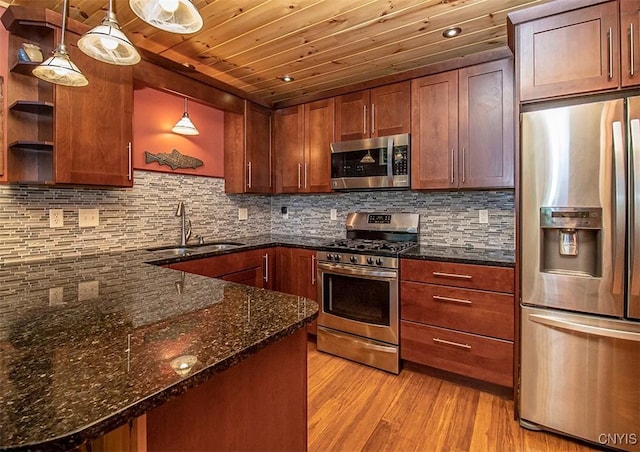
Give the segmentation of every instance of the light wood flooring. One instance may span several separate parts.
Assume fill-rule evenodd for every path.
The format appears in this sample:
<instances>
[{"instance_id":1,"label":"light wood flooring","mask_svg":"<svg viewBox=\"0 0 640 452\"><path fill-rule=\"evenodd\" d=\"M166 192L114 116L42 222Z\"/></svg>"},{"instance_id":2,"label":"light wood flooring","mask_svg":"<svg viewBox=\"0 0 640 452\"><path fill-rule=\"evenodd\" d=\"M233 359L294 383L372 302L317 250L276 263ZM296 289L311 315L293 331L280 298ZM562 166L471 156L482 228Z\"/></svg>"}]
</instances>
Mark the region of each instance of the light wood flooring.
<instances>
[{"instance_id":1,"label":"light wood flooring","mask_svg":"<svg viewBox=\"0 0 640 452\"><path fill-rule=\"evenodd\" d=\"M308 350L308 448L309 452L346 451L560 451L591 451L590 447L550 434L522 429L514 419L514 404L509 391L491 386L472 388L467 380L463 385L456 379L416 367L405 368L398 376L318 352L315 343L310 340Z\"/></svg>"}]
</instances>

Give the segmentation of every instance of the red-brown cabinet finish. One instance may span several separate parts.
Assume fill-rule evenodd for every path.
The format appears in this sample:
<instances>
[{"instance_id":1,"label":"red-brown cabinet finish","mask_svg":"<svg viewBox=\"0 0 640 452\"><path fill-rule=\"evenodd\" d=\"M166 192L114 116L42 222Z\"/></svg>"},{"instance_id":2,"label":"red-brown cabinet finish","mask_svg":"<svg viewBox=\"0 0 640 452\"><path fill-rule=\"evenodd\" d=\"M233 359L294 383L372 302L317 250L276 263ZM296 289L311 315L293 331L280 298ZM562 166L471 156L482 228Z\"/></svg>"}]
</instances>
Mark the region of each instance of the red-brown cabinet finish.
<instances>
[{"instance_id":1,"label":"red-brown cabinet finish","mask_svg":"<svg viewBox=\"0 0 640 452\"><path fill-rule=\"evenodd\" d=\"M640 0L620 0L620 28L621 81L623 87L640 85Z\"/></svg>"},{"instance_id":2,"label":"red-brown cabinet finish","mask_svg":"<svg viewBox=\"0 0 640 452\"><path fill-rule=\"evenodd\" d=\"M401 313L401 358L474 378L509 387L513 386L513 349L515 313L514 284L514 268L421 260L401 259L401 283L400 287Z\"/></svg>"},{"instance_id":3,"label":"red-brown cabinet finish","mask_svg":"<svg viewBox=\"0 0 640 452\"><path fill-rule=\"evenodd\" d=\"M525 101L618 88L620 81L620 29L618 17L618 1L612 1L596 5L549 16L517 24L516 38L515 42L519 65L520 100ZM623 10L627 12L633 5L622 5ZM627 57L623 57L622 61L626 63Z\"/></svg>"},{"instance_id":4,"label":"red-brown cabinet finish","mask_svg":"<svg viewBox=\"0 0 640 452\"><path fill-rule=\"evenodd\" d=\"M271 110L249 102L245 100L245 110L243 115L225 112L224 124L225 166L225 193L245 193L268 194L272 193L271 121L272 117Z\"/></svg>"},{"instance_id":5,"label":"red-brown cabinet finish","mask_svg":"<svg viewBox=\"0 0 640 452\"><path fill-rule=\"evenodd\" d=\"M514 183L515 126L513 88L513 63L511 58L472 66L458 70L412 80L412 189L442 189L461 188L465 189L512 188Z\"/></svg>"},{"instance_id":6,"label":"red-brown cabinet finish","mask_svg":"<svg viewBox=\"0 0 640 452\"><path fill-rule=\"evenodd\" d=\"M276 252L277 254L277 271L276 290L308 298L317 301L318 286L317 275L316 251L298 248L278 247ZM316 334L317 322L315 321L307 326L307 331L312 334Z\"/></svg>"},{"instance_id":7,"label":"red-brown cabinet finish","mask_svg":"<svg viewBox=\"0 0 640 452\"><path fill-rule=\"evenodd\" d=\"M344 95L336 97L336 137L338 141L344 141L406 133L410 133L411 113L411 83L407 81Z\"/></svg>"},{"instance_id":8,"label":"red-brown cabinet finish","mask_svg":"<svg viewBox=\"0 0 640 452\"><path fill-rule=\"evenodd\" d=\"M330 145L334 140L334 99L332 98L277 110L274 117L274 150L276 161L275 193L318 193L331 191L330 180Z\"/></svg>"}]
</instances>

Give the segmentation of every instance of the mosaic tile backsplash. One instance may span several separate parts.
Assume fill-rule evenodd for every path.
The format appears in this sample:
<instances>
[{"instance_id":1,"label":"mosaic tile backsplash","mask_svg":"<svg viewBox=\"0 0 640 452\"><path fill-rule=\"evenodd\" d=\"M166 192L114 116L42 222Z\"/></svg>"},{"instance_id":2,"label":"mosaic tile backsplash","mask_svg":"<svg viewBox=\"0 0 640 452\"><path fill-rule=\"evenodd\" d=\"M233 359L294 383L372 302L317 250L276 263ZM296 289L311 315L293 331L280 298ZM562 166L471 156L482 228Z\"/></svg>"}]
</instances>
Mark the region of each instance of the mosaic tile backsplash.
<instances>
[{"instance_id":1,"label":"mosaic tile backsplash","mask_svg":"<svg viewBox=\"0 0 640 452\"><path fill-rule=\"evenodd\" d=\"M406 211L421 213L420 241L427 244L507 249L515 249L514 196L513 191L451 192L413 192L405 191L340 193L321 195L289 195L265 196L224 194L224 179L140 171L135 171L133 189L56 188L29 186L0 186L0 262L20 261L31 258L73 256L103 252L136 249L179 242L180 220L175 214L177 203L183 199L187 209L187 217L192 223L193 235L203 235L207 241L223 238L269 233L334 237L345 237L344 221L348 212L359 210ZM99 212L99 226L79 228L78 213L79 208L97 208ZM63 209L64 227L49 228L49 209ZM482 208L489 211L489 224L479 224L478 213ZM248 208L248 220L238 220L238 208ZM337 209L337 220L330 220L330 209ZM290 216L286 220L281 213L281 207L286 207Z\"/></svg>"},{"instance_id":2,"label":"mosaic tile backsplash","mask_svg":"<svg viewBox=\"0 0 640 452\"><path fill-rule=\"evenodd\" d=\"M352 211L402 211L420 214L420 242L427 245L451 246L511 250L515 250L515 230L514 191L426 192L396 191L362 192L336 193L324 195L280 195L272 197L272 214L271 231L275 234L284 234L334 236L344 237L346 233L344 225L347 214ZM488 223L482 225L479 221L479 210L488 210ZM336 209L337 220L330 220L330 209ZM287 207L288 218L286 220L281 212L281 207Z\"/></svg>"}]
</instances>

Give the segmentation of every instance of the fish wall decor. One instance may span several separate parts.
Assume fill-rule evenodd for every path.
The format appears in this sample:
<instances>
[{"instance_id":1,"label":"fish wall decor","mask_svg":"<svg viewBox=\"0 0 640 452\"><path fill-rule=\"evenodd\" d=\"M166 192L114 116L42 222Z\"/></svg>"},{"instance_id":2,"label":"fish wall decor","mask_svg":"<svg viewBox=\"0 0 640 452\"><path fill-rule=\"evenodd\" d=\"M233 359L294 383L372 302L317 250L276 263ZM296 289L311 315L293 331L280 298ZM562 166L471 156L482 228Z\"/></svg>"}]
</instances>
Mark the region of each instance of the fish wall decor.
<instances>
[{"instance_id":1,"label":"fish wall decor","mask_svg":"<svg viewBox=\"0 0 640 452\"><path fill-rule=\"evenodd\" d=\"M167 165L173 170L180 168L190 168L195 169L204 165L203 161L194 157L184 155L175 149L173 149L171 153L161 153L153 154L145 150L145 164L156 162L160 165Z\"/></svg>"}]
</instances>

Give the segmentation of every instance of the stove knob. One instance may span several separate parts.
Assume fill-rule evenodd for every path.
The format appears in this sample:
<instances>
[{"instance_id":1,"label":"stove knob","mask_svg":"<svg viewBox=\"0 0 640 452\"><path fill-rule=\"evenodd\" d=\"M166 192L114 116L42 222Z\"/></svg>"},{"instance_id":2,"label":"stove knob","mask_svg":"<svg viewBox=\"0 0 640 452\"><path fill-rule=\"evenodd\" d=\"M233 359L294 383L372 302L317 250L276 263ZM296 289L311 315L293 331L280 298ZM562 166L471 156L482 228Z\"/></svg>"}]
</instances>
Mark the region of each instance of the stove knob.
<instances>
[{"instance_id":1,"label":"stove knob","mask_svg":"<svg viewBox=\"0 0 640 452\"><path fill-rule=\"evenodd\" d=\"M381 258L377 258L379 259L376 259L376 265L381 265L383 264L383 260Z\"/></svg>"},{"instance_id":2,"label":"stove knob","mask_svg":"<svg viewBox=\"0 0 640 452\"><path fill-rule=\"evenodd\" d=\"M355 263L357 260L356 256L352 255L351 257L350 255L350 262Z\"/></svg>"},{"instance_id":3,"label":"stove knob","mask_svg":"<svg viewBox=\"0 0 640 452\"><path fill-rule=\"evenodd\" d=\"M333 255L331 254L327 254L327 260L333 260Z\"/></svg>"},{"instance_id":4,"label":"stove knob","mask_svg":"<svg viewBox=\"0 0 640 452\"><path fill-rule=\"evenodd\" d=\"M366 260L367 264L371 264L369 265L373 264L373 258L369 257Z\"/></svg>"},{"instance_id":5,"label":"stove knob","mask_svg":"<svg viewBox=\"0 0 640 452\"><path fill-rule=\"evenodd\" d=\"M335 255L334 256L334 260L336 261L340 261L341 259L341 255L337 254Z\"/></svg>"}]
</instances>

